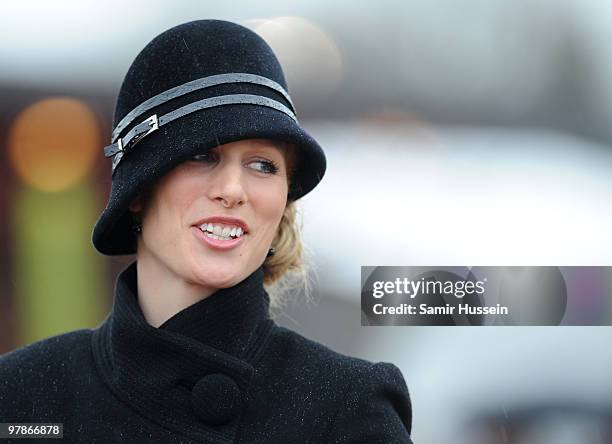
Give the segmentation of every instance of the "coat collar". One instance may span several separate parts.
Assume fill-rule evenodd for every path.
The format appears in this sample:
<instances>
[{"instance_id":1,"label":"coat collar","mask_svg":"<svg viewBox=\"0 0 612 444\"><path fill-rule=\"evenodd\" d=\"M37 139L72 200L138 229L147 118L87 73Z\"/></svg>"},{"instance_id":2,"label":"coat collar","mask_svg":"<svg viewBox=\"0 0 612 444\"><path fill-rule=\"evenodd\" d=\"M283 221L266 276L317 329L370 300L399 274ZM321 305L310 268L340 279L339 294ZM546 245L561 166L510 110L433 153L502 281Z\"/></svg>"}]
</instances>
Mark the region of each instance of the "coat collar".
<instances>
[{"instance_id":1,"label":"coat collar","mask_svg":"<svg viewBox=\"0 0 612 444\"><path fill-rule=\"evenodd\" d=\"M137 270L135 260L120 273L116 281L113 308L105 320L92 334L94 357L102 378L117 397L149 419L163 426L205 442L231 442L237 420L249 401L248 392L254 372L253 366L264 347L274 323L269 317L269 297L263 286L264 271L262 266L235 286L219 290L208 297L184 309L156 328L147 323L137 300Z\"/></svg>"}]
</instances>

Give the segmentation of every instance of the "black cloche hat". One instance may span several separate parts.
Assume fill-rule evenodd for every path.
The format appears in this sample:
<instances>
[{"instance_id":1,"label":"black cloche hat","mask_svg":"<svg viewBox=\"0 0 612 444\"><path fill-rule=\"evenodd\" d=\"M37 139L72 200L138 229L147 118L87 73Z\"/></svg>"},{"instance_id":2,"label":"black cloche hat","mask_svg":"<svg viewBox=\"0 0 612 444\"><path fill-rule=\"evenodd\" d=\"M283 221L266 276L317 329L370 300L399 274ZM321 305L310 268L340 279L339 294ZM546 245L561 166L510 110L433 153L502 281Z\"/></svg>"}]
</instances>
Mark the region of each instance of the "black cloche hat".
<instances>
[{"instance_id":1,"label":"black cloche hat","mask_svg":"<svg viewBox=\"0 0 612 444\"><path fill-rule=\"evenodd\" d=\"M111 144L104 148L105 156L112 158L112 184L109 199L93 230L93 244L98 251L106 255L135 254L137 245L136 236L131 228L132 220L128 210L132 201L168 171L197 154L219 145L243 139L260 138L283 141L295 145L298 153L297 167L288 193L288 200L296 200L312 190L322 180L326 167L326 158L319 144L300 127L279 61L267 43L253 31L232 22L217 20L198 20L176 26L155 37L136 57L123 80L116 103Z\"/></svg>"}]
</instances>

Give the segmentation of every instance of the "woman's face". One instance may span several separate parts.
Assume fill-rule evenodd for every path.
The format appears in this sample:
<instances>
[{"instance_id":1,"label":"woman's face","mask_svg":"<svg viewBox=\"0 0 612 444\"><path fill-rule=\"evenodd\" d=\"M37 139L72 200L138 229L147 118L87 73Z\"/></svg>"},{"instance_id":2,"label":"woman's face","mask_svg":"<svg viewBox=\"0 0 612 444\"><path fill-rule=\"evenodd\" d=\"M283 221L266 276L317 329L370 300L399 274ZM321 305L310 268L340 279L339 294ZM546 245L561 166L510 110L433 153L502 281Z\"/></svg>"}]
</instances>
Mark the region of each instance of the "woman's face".
<instances>
[{"instance_id":1,"label":"woman's face","mask_svg":"<svg viewBox=\"0 0 612 444\"><path fill-rule=\"evenodd\" d=\"M222 145L181 164L162 177L151 191L144 208L140 199L135 200L129 208L133 211L142 211L142 231L138 247L138 259L146 255L148 261L156 261L154 268L169 272L190 284L213 289L230 287L243 280L263 263L280 222L287 202L288 182L286 151L263 139L248 139ZM204 220L215 217L226 217L237 218L247 226L247 231L238 238L230 240L211 238L224 228L236 237L239 223L214 222L201 228L214 233L205 234L200 227Z\"/></svg>"}]
</instances>

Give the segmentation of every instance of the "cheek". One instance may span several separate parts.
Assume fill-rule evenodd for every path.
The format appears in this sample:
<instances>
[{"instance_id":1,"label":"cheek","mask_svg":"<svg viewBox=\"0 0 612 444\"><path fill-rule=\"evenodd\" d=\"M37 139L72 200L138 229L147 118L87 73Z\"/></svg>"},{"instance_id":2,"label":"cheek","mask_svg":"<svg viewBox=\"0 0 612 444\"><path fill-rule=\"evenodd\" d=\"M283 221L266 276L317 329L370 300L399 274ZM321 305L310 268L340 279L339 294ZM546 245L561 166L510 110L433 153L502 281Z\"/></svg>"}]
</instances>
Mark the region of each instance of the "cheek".
<instances>
[{"instance_id":1,"label":"cheek","mask_svg":"<svg viewBox=\"0 0 612 444\"><path fill-rule=\"evenodd\" d=\"M255 210L262 224L270 227L268 231L275 231L276 227L281 220L287 201L287 189L282 189L282 187L268 187L270 188L260 189L252 193L251 196Z\"/></svg>"},{"instance_id":2,"label":"cheek","mask_svg":"<svg viewBox=\"0 0 612 444\"><path fill-rule=\"evenodd\" d=\"M177 238L185 228L187 212L190 204L194 197L194 190L198 188L187 186L190 184L183 181L176 180L167 182L165 187L161 188L155 197L154 203L147 215L149 227L153 229L154 233L151 233L157 238L155 243L168 244L177 243Z\"/></svg>"}]
</instances>

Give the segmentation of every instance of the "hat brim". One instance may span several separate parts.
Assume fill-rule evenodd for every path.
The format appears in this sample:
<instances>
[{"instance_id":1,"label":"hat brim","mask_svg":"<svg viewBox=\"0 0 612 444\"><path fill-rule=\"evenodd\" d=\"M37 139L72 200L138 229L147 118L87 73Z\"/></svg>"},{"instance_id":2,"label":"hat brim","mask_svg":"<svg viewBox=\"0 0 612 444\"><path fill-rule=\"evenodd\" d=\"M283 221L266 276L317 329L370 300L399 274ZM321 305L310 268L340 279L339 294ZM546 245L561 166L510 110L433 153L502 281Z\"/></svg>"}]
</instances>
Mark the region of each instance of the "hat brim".
<instances>
[{"instance_id":1,"label":"hat brim","mask_svg":"<svg viewBox=\"0 0 612 444\"><path fill-rule=\"evenodd\" d=\"M137 242L135 233L131 229L131 219L128 208L132 201L169 171L195 155L220 145L245 139L269 139L287 142L295 146L298 154L297 165L288 196L289 200L296 200L308 193L321 181L326 169L326 158L320 146L298 123L282 112L263 106L240 104L208 109L188 115L171 123L148 135L124 155L116 169L108 201L94 227L92 238L94 247L101 253L107 255L127 255L136 253Z\"/></svg>"}]
</instances>

